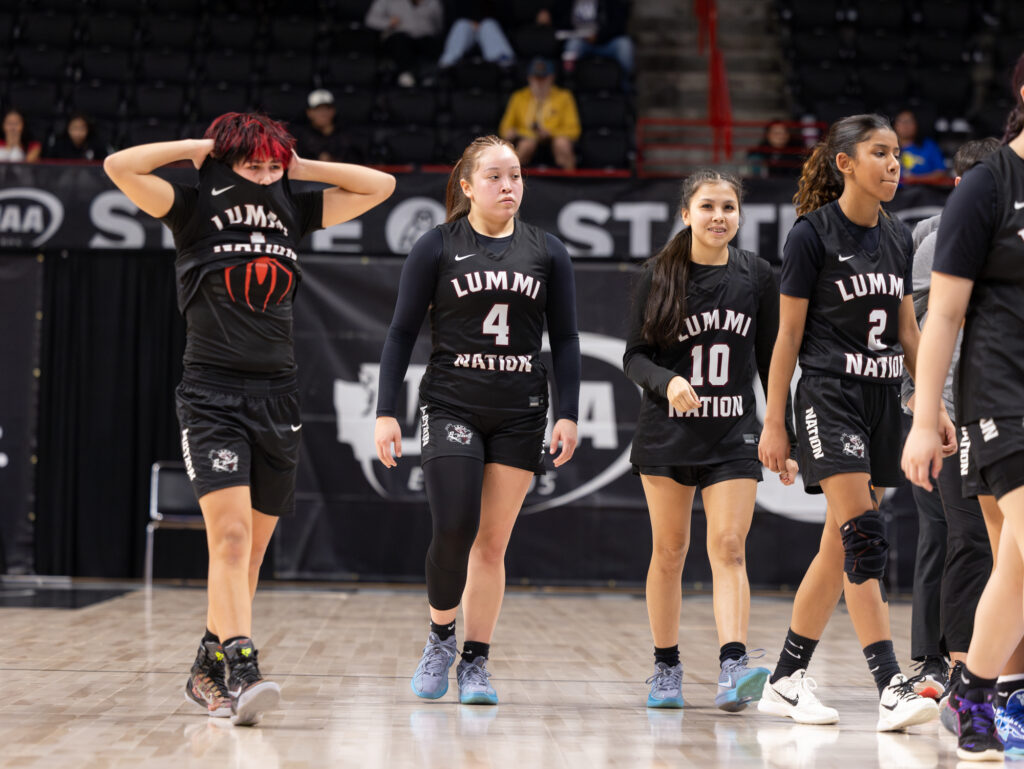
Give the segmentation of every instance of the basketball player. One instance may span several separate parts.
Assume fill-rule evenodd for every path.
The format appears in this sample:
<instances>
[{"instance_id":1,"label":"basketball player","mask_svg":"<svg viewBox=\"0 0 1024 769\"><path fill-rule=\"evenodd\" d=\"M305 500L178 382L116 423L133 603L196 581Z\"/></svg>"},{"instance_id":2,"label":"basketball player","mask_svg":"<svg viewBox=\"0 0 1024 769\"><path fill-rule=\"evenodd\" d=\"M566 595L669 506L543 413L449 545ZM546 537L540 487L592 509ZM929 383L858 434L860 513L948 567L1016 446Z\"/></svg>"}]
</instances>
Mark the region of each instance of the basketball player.
<instances>
[{"instance_id":1,"label":"basketball player","mask_svg":"<svg viewBox=\"0 0 1024 769\"><path fill-rule=\"evenodd\" d=\"M448 690L448 671L457 654L455 623L457 608L462 601L467 637L457 671L460 703L497 705L498 695L488 680L487 659L505 587L504 554L517 516L534 475L543 473L543 448L549 393L545 368L539 357L544 324L547 320L557 392L557 420L551 434L551 453L562 447L553 464L558 467L570 460L576 446L580 364L572 267L566 248L558 239L517 219L524 191L520 165L512 144L495 136L475 138L454 168L447 184L447 221L420 237L403 266L395 312L382 353L375 439L378 456L386 467L394 467L401 454L401 431L396 417L399 392L423 318L430 309L433 349L420 389L421 458L425 487L433 523L433 536L426 557L426 579L431 623L428 639L410 685L417 696L437 700Z\"/></svg>"},{"instance_id":2,"label":"basketball player","mask_svg":"<svg viewBox=\"0 0 1024 769\"><path fill-rule=\"evenodd\" d=\"M108 175L135 205L168 226L175 237L178 304L188 324L183 378L176 395L185 465L204 516L209 552L207 627L185 693L212 716L229 716L239 725L254 724L279 701L279 686L261 676L251 635L251 611L260 565L279 517L292 515L301 423L292 340L292 303L301 275L296 249L306 233L355 218L387 198L396 184L392 176L359 166L299 159L293 152L294 140L282 125L261 114L228 113L214 120L203 138L139 145L110 155L103 164ZM198 185L171 184L153 173L156 168L187 159L200 171ZM300 179L333 185L324 191L296 192L289 184Z\"/></svg>"},{"instance_id":3,"label":"basketball player","mask_svg":"<svg viewBox=\"0 0 1024 769\"><path fill-rule=\"evenodd\" d=\"M962 458L955 455L945 458L938 488L930 492L916 486L912 487L918 512L919 527L914 572L911 655L919 664L916 688L919 694L939 698L949 682L946 653L954 664L963 662L971 639L975 609L992 567L992 552L986 532L985 517L976 498L963 496L961 485ZM935 247L941 214L918 223L914 230L913 299L918 322L923 323L926 313ZM956 186L967 170L1001 146L996 138L968 141L956 151L953 161ZM959 350L958 339L957 352L943 386L943 401L949 414L954 416L953 381ZM913 411L913 384L907 375L903 376L903 392L909 411Z\"/></svg>"},{"instance_id":4,"label":"basketball player","mask_svg":"<svg viewBox=\"0 0 1024 769\"><path fill-rule=\"evenodd\" d=\"M681 665L678 645L682 571L689 542L690 520L695 489L700 486L707 522L708 555L712 567L714 610L720 645L720 675L715 704L724 711L737 712L760 697L769 670L749 667L746 645L750 598L745 563L745 541L752 521L757 485L763 473L755 452L759 428L753 387L758 371L765 385L778 323L778 287L770 265L752 253L729 246L739 227L741 189L738 179L706 168L685 179L682 189L681 217L686 227L646 264L636 291L623 370L644 392L631 457L635 473L640 475L652 520L653 550L645 591L656 656L647 707L683 708ZM786 481L796 478L796 462L789 460Z\"/></svg>"},{"instance_id":5,"label":"basketball player","mask_svg":"<svg viewBox=\"0 0 1024 769\"><path fill-rule=\"evenodd\" d=\"M994 708L997 678L1024 634L1024 557L1024 404L1021 389L1024 378L1024 361L1018 348L1023 329L1024 272L1021 268L1024 245L1021 235L1024 214L1024 59L1021 55L1012 74L1015 109L1010 113L1003 147L968 172L945 206L937 243L928 318L923 337L921 367L913 426L904 448L903 466L910 481L927 489L939 475L941 459L928 432L936 417L943 373L949 365L958 328L964 323L957 397L959 417L969 439L971 457L986 488L993 494L1004 517L995 566L976 609L974 633L960 679L949 695L949 705L955 712L958 735L958 756L966 760L1003 760L1002 733L1017 753L1023 745L1019 716L1024 710L1024 691L1010 693L1005 712L1014 718L997 728Z\"/></svg>"},{"instance_id":6,"label":"basketball player","mask_svg":"<svg viewBox=\"0 0 1024 769\"><path fill-rule=\"evenodd\" d=\"M896 662L881 583L889 552L879 508L883 488L901 483L897 453L900 441L899 383L904 363L912 374L919 336L911 294L912 248L909 231L886 214L880 204L893 198L899 179L899 143L888 121L878 115L855 115L836 122L803 167L799 189L794 199L799 217L785 244L781 289L779 333L772 358L764 426L759 447L760 460L773 472L784 471L790 448L783 421L785 403L798 355L802 371L795 398L800 466L808 492L823 491L829 505L820 547L797 593L790 629L778 664L759 703L759 710L807 723L836 723L839 713L819 701L805 672L811 656L842 591L880 697L878 731L896 730L933 719L938 715L935 701L919 696ZM954 428L943 410L940 442L949 454L955 450Z\"/></svg>"}]
</instances>

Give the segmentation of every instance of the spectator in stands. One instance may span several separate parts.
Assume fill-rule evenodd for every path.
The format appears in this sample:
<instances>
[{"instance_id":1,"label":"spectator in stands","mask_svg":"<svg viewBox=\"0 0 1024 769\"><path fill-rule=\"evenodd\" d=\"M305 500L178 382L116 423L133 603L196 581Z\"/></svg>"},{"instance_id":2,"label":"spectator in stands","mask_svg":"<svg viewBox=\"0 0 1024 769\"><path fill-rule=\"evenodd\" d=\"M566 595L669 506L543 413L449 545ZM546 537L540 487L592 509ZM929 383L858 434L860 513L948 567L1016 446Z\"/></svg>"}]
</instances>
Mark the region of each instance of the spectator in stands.
<instances>
[{"instance_id":1,"label":"spectator in stands","mask_svg":"<svg viewBox=\"0 0 1024 769\"><path fill-rule=\"evenodd\" d=\"M403 87L413 87L416 83L416 73L423 62L437 60L441 44L440 36L443 30L443 9L440 0L374 0L365 17L366 26L381 32L381 47L384 55L394 61L398 71L396 82Z\"/></svg>"},{"instance_id":2,"label":"spectator in stands","mask_svg":"<svg viewBox=\"0 0 1024 769\"><path fill-rule=\"evenodd\" d=\"M46 158L53 159L100 161L108 154L108 149L104 144L95 134L91 121L83 113L75 112L69 117L64 131L56 137L52 144L44 153Z\"/></svg>"},{"instance_id":3,"label":"spectator in stands","mask_svg":"<svg viewBox=\"0 0 1024 769\"><path fill-rule=\"evenodd\" d=\"M296 150L299 156L329 162L360 162L364 160L351 144L348 137L336 124L336 109L333 95L329 90L321 88L313 91L308 95L306 113L308 124L296 126L294 132L297 143Z\"/></svg>"},{"instance_id":4,"label":"spectator in stands","mask_svg":"<svg viewBox=\"0 0 1024 769\"><path fill-rule=\"evenodd\" d=\"M900 145L901 181L936 181L950 178L939 146L930 138L919 139L917 121L914 113L908 108L897 114L893 124Z\"/></svg>"},{"instance_id":5,"label":"spectator in stands","mask_svg":"<svg viewBox=\"0 0 1024 769\"><path fill-rule=\"evenodd\" d=\"M766 178L799 178L806 148L798 137L794 137L785 121L773 120L766 125L760 144L749 152L748 156L751 166L751 175Z\"/></svg>"},{"instance_id":6,"label":"spectator in stands","mask_svg":"<svg viewBox=\"0 0 1024 769\"><path fill-rule=\"evenodd\" d=\"M475 45L479 47L481 54L486 61L495 63L505 68L515 63L515 55L499 20L499 11L498 4L492 0L477 2L470 0L456 0L454 7L455 20L448 33L439 63L440 68L450 68L460 61Z\"/></svg>"},{"instance_id":7,"label":"spectator in stands","mask_svg":"<svg viewBox=\"0 0 1024 769\"><path fill-rule=\"evenodd\" d=\"M0 140L0 162L37 162L40 158L42 148L41 143L32 139L23 115L17 109L11 108L4 113L2 124L3 136Z\"/></svg>"},{"instance_id":8,"label":"spectator in stands","mask_svg":"<svg viewBox=\"0 0 1024 769\"><path fill-rule=\"evenodd\" d=\"M627 32L630 10L629 0L573 0L568 20L572 35L566 43L563 55L564 68L570 72L577 59L587 56L595 56L614 59L618 62L627 80L633 69L633 43Z\"/></svg>"},{"instance_id":9,"label":"spectator in stands","mask_svg":"<svg viewBox=\"0 0 1024 769\"><path fill-rule=\"evenodd\" d=\"M532 60L528 73L528 86L513 93L509 100L499 128L500 135L515 145L520 161L524 166L530 164L539 148L549 149L555 164L565 170L575 170L575 154L574 143L582 132L574 96L570 91L554 85L554 63L539 57Z\"/></svg>"}]
</instances>

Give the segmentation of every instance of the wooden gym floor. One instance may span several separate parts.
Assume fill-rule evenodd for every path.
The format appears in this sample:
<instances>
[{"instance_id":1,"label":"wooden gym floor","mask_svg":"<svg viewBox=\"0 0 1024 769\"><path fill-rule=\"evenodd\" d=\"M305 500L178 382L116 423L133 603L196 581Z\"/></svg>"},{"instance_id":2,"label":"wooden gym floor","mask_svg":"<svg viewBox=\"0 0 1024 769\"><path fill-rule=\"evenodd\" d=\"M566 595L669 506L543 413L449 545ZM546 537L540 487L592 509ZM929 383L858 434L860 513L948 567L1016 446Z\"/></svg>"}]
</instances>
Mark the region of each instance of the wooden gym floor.
<instances>
[{"instance_id":1,"label":"wooden gym floor","mask_svg":"<svg viewBox=\"0 0 1024 769\"><path fill-rule=\"evenodd\" d=\"M717 679L717 645L709 595L685 595L681 634L686 710L650 711L644 707L652 648L643 598L627 593L509 592L494 641L490 666L501 702L497 708L458 706L455 682L441 701L418 700L408 684L428 629L422 588L335 590L269 589L257 595L255 634L264 674L282 684L283 706L254 728L234 728L224 719L209 719L183 697L183 686L205 619L205 593L193 588L135 589L80 608L0 608L0 768L224 767L251 769L300 769L328 767L473 769L660 767L899 768L956 766L955 739L933 722L908 734L876 734L877 696L846 613L838 611L810 667L823 700L841 711L839 727L801 726L749 710L739 714L724 714L712 706ZM756 596L753 601L749 646L768 649L763 664L772 668L788 624L791 596ZM909 653L910 604L897 602L891 609L897 652L904 665Z\"/></svg>"}]
</instances>

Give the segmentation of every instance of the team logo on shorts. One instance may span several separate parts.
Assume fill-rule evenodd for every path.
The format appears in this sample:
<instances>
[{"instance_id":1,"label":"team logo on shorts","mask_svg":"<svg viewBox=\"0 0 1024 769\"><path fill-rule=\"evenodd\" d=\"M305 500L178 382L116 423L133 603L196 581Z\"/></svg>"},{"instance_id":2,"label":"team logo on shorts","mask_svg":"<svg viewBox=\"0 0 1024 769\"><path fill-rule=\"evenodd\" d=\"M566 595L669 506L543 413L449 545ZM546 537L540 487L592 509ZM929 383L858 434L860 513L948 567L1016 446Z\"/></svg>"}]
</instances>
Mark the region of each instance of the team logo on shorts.
<instances>
[{"instance_id":1,"label":"team logo on shorts","mask_svg":"<svg viewBox=\"0 0 1024 769\"><path fill-rule=\"evenodd\" d=\"M470 429L464 425L447 423L445 427L447 434L447 439L452 442L458 443L464 445L470 445L472 438L472 433Z\"/></svg>"},{"instance_id":2,"label":"team logo on shorts","mask_svg":"<svg viewBox=\"0 0 1024 769\"><path fill-rule=\"evenodd\" d=\"M862 459L865 457L865 447L863 439L860 435L842 433L843 451L844 454Z\"/></svg>"},{"instance_id":3,"label":"team logo on shorts","mask_svg":"<svg viewBox=\"0 0 1024 769\"><path fill-rule=\"evenodd\" d=\"M226 449L212 450L209 455L212 465L213 470L219 472L235 472L238 468L238 455L233 451Z\"/></svg>"}]
</instances>

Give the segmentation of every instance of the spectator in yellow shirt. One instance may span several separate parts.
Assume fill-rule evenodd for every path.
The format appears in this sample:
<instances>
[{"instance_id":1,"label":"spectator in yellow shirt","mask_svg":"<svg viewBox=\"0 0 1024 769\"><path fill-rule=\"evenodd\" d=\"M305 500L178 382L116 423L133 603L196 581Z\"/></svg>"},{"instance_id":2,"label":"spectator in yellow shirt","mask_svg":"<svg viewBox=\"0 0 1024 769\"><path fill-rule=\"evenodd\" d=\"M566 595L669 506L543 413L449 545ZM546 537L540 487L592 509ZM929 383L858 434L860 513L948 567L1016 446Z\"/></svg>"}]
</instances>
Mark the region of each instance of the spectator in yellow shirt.
<instances>
[{"instance_id":1,"label":"spectator in yellow shirt","mask_svg":"<svg viewBox=\"0 0 1024 769\"><path fill-rule=\"evenodd\" d=\"M570 91L554 85L554 64L549 60L538 57L531 62L528 72L528 86L514 92L509 100L499 128L500 135L514 144L521 163L528 166L541 145L548 145L556 165L565 170L575 170L574 144L581 132L580 122L574 97Z\"/></svg>"}]
</instances>

